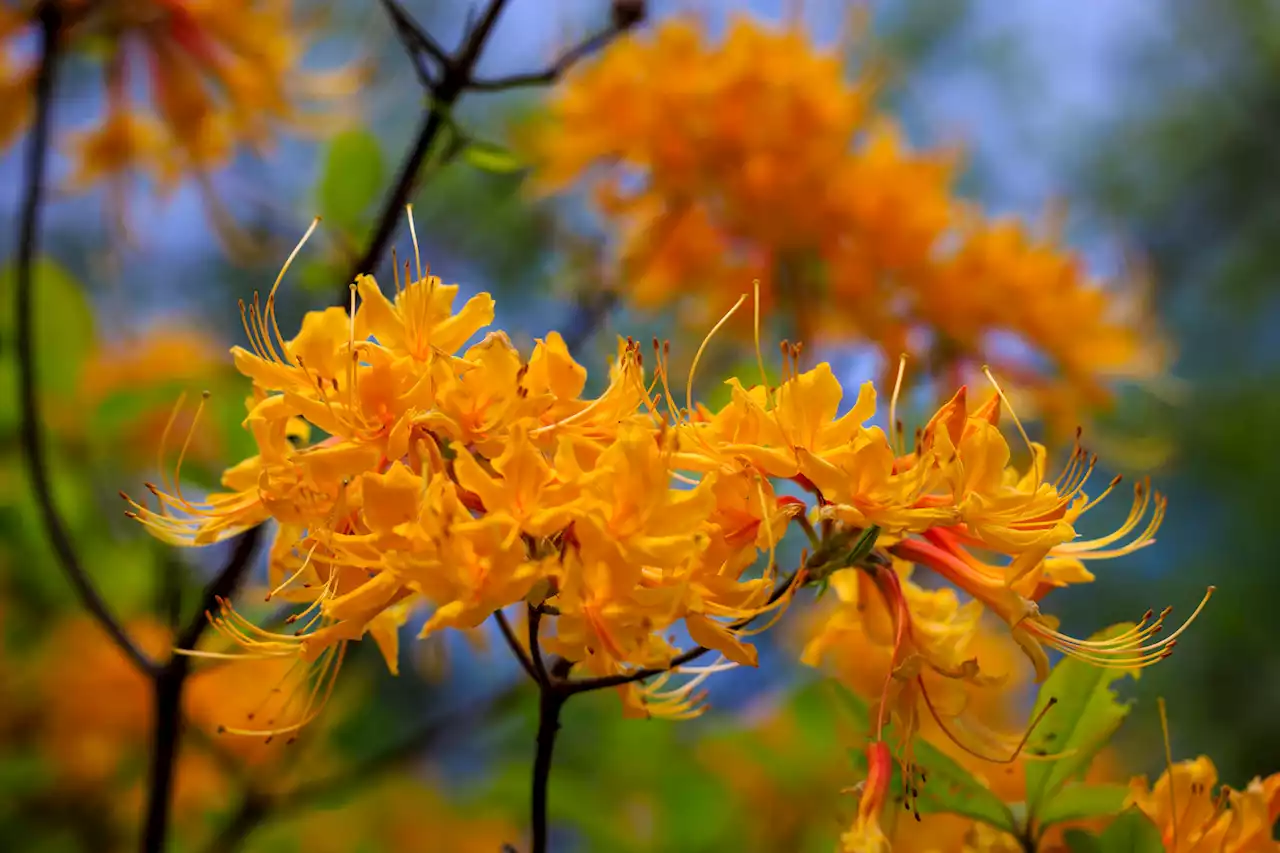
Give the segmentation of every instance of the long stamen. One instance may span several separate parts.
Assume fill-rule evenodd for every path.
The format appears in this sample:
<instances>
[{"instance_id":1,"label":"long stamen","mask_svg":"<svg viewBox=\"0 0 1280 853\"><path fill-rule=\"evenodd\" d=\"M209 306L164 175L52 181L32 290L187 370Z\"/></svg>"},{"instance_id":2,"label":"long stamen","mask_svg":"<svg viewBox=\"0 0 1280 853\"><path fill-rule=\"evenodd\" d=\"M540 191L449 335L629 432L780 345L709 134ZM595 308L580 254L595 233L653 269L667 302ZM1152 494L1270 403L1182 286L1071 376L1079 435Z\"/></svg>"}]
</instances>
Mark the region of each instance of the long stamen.
<instances>
[{"instance_id":1,"label":"long stamen","mask_svg":"<svg viewBox=\"0 0 1280 853\"><path fill-rule=\"evenodd\" d=\"M1172 849L1176 851L1178 847L1177 841L1178 837L1178 812L1175 791L1173 764L1166 705L1164 697L1157 697L1157 703L1161 726L1166 763L1166 777L1169 782L1171 831L1173 844Z\"/></svg>"},{"instance_id":2,"label":"long stamen","mask_svg":"<svg viewBox=\"0 0 1280 853\"><path fill-rule=\"evenodd\" d=\"M761 344L760 289L760 280L756 278L753 282L753 308L754 312L753 323L753 340L757 363L761 379L761 385L765 389L767 401L769 392L769 381L764 362Z\"/></svg>"},{"instance_id":3,"label":"long stamen","mask_svg":"<svg viewBox=\"0 0 1280 853\"><path fill-rule=\"evenodd\" d=\"M713 337L728 321L746 300L747 296L743 294L712 328L703 340L696 352L690 367L686 388L686 407L689 412L694 411L692 393L697 367L706 348Z\"/></svg>"},{"instance_id":4,"label":"long stamen","mask_svg":"<svg viewBox=\"0 0 1280 853\"><path fill-rule=\"evenodd\" d=\"M202 394L190 427L175 465L173 484L173 490L178 499L184 504L189 504L182 493L181 482L181 470L192 439L198 427L200 419L211 393L206 390Z\"/></svg>"},{"instance_id":5,"label":"long stamen","mask_svg":"<svg viewBox=\"0 0 1280 853\"><path fill-rule=\"evenodd\" d=\"M1027 620L1029 630L1066 654L1104 667L1125 668L1141 668L1157 662L1172 653L1178 637L1198 618L1214 592L1216 587L1210 586L1194 612L1180 627L1169 636L1157 642L1148 644L1144 641L1162 624L1169 611L1164 612L1153 626L1138 633L1133 642L1117 646L1107 641L1082 641L1060 633L1037 621Z\"/></svg>"},{"instance_id":6,"label":"long stamen","mask_svg":"<svg viewBox=\"0 0 1280 853\"><path fill-rule=\"evenodd\" d=\"M1003 390L987 365L982 365L982 371L993 386L1013 419L1016 427L1031 455L1033 469L1035 476L1035 485L1032 491L1037 490L1041 484L1042 476L1040 469L1039 457L1026 431Z\"/></svg>"},{"instance_id":7,"label":"long stamen","mask_svg":"<svg viewBox=\"0 0 1280 853\"><path fill-rule=\"evenodd\" d=\"M898 440L898 432L895 426L897 422L897 406L904 378L907 356L904 352L900 357L893 391L890 402L889 415L889 430L891 438L891 444L897 457L903 455L903 451Z\"/></svg>"},{"instance_id":8,"label":"long stamen","mask_svg":"<svg viewBox=\"0 0 1280 853\"><path fill-rule=\"evenodd\" d=\"M286 260L274 283L266 301L266 314L269 318L276 338L279 343L281 352L284 356L279 360L287 364L291 364L289 357L287 345L281 333L274 308L276 294L284 277L291 265L321 221L321 217L316 217ZM270 345L271 339L264 327L264 337Z\"/></svg>"},{"instance_id":9,"label":"long stamen","mask_svg":"<svg viewBox=\"0 0 1280 853\"><path fill-rule=\"evenodd\" d=\"M423 277L422 267L418 242L413 214L413 208L412 204L406 204L406 211L412 243L414 251L415 267L418 281L421 281Z\"/></svg>"},{"instance_id":10,"label":"long stamen","mask_svg":"<svg viewBox=\"0 0 1280 853\"><path fill-rule=\"evenodd\" d=\"M935 707L926 689L923 677L917 675L917 682L928 711L947 737L957 746L969 754L982 760L994 763L1009 764L1016 761L1035 730L1058 701L1056 697L1050 697L1024 733L1011 755L1007 757L993 757L977 751L960 741L945 722Z\"/></svg>"},{"instance_id":11,"label":"long stamen","mask_svg":"<svg viewBox=\"0 0 1280 853\"><path fill-rule=\"evenodd\" d=\"M237 300L244 330L255 355L265 361L272 361L261 345L254 330L256 326L256 321L251 324L248 311L245 303L243 299Z\"/></svg>"},{"instance_id":12,"label":"long stamen","mask_svg":"<svg viewBox=\"0 0 1280 853\"><path fill-rule=\"evenodd\" d=\"M156 466L167 491L173 491L172 485L168 482L164 462L164 453L168 446L168 440L178 414L187 397L184 390L179 396L171 412L161 436L157 452ZM163 503L160 507L163 511Z\"/></svg>"},{"instance_id":13,"label":"long stamen","mask_svg":"<svg viewBox=\"0 0 1280 853\"><path fill-rule=\"evenodd\" d=\"M310 565L314 552L321 542L317 541L311 547L308 551L307 555L300 568L275 588L267 593L265 600L269 601L276 595L280 593L301 576Z\"/></svg>"}]
</instances>

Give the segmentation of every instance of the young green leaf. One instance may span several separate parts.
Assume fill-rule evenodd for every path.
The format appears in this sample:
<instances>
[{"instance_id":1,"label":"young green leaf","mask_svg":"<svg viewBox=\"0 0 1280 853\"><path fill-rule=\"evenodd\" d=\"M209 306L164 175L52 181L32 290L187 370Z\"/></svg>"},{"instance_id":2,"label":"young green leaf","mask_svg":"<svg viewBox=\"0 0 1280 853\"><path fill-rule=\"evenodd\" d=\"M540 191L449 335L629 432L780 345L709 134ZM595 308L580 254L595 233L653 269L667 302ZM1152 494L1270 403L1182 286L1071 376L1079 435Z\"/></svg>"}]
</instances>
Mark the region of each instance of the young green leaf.
<instances>
[{"instance_id":1,"label":"young green leaf","mask_svg":"<svg viewBox=\"0 0 1280 853\"><path fill-rule=\"evenodd\" d=\"M330 141L326 154L318 188L318 203L321 216L344 232L351 233L357 231L364 220L364 214L381 192L385 173L385 162L377 139L369 130L357 128L341 132Z\"/></svg>"},{"instance_id":2,"label":"young green leaf","mask_svg":"<svg viewBox=\"0 0 1280 853\"><path fill-rule=\"evenodd\" d=\"M92 309L79 282L67 269L48 257L38 257L32 269L34 355L38 385L42 393L69 395L78 391L82 368L94 345L94 321ZM12 304L17 270L10 264L0 274L0 297L7 309ZM12 311L0 311L0 339L12 341L16 335ZM12 377L12 385L17 386L17 364L6 358L4 372ZM7 406L0 414L0 423L16 422L16 409ZM14 400L15 394L11 393L5 400ZM7 376L3 385L10 385Z\"/></svg>"},{"instance_id":3,"label":"young green leaf","mask_svg":"<svg viewBox=\"0 0 1280 853\"><path fill-rule=\"evenodd\" d=\"M953 813L981 821L1008 832L1017 833L1017 823L1009 807L984 784L951 758L925 741L917 739L914 745L916 763L925 779L919 787L918 808L921 813Z\"/></svg>"},{"instance_id":4,"label":"young green leaf","mask_svg":"<svg viewBox=\"0 0 1280 853\"><path fill-rule=\"evenodd\" d=\"M1101 843L1098 837L1092 833L1079 829L1067 829L1063 835L1064 840L1070 853L1102 853Z\"/></svg>"},{"instance_id":5,"label":"young green leaf","mask_svg":"<svg viewBox=\"0 0 1280 853\"><path fill-rule=\"evenodd\" d=\"M869 706L866 702L843 685L833 680L826 681L837 697L847 716L851 717L856 727L859 732L869 732L871 724L871 718Z\"/></svg>"},{"instance_id":6,"label":"young green leaf","mask_svg":"<svg viewBox=\"0 0 1280 853\"><path fill-rule=\"evenodd\" d=\"M1098 849L1099 853L1164 853L1165 849L1160 832L1147 816L1137 809L1129 809L1116 818L1098 838L1099 845Z\"/></svg>"},{"instance_id":7,"label":"young green leaf","mask_svg":"<svg viewBox=\"0 0 1280 853\"><path fill-rule=\"evenodd\" d=\"M1064 784L1082 774L1098 751L1104 746L1129 712L1131 706L1118 700L1110 685L1131 672L1100 667L1074 659L1065 659L1056 666L1042 686L1031 719L1035 719L1053 699L1057 701L1044 715L1028 740L1027 751L1032 755L1057 756L1055 760L1029 761L1026 771L1026 800L1032 820L1041 821L1041 814ZM1093 640L1106 640L1132 628L1132 624L1121 624L1098 633Z\"/></svg>"},{"instance_id":8,"label":"young green leaf","mask_svg":"<svg viewBox=\"0 0 1280 853\"><path fill-rule=\"evenodd\" d=\"M463 158L474 167L485 171L503 174L519 171L526 166L512 152L501 146L492 143L473 140L469 142L463 152Z\"/></svg>"},{"instance_id":9,"label":"young green leaf","mask_svg":"<svg viewBox=\"0 0 1280 853\"><path fill-rule=\"evenodd\" d=\"M1127 786L1114 784L1094 785L1077 784L1064 787L1042 806L1037 817L1040 830L1053 824L1118 814L1123 809L1128 793Z\"/></svg>"}]
</instances>

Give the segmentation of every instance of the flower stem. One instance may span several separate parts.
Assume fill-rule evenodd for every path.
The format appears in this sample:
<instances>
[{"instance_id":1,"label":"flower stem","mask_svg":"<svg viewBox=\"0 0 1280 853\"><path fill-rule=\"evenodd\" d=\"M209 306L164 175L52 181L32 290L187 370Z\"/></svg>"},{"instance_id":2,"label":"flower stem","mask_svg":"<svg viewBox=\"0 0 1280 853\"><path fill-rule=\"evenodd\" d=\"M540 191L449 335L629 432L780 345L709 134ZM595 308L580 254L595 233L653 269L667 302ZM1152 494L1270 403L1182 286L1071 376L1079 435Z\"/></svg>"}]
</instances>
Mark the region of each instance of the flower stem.
<instances>
[{"instance_id":1,"label":"flower stem","mask_svg":"<svg viewBox=\"0 0 1280 853\"><path fill-rule=\"evenodd\" d=\"M142 853L164 853L167 847L175 772L181 739L182 695L190 669L190 657L174 653L153 675L153 723L148 792L141 845ZM194 649L208 626L206 614L216 608L218 600L231 596L239 586L250 566L262 528L252 528L237 539L233 551L226 564L210 583L203 594L200 608L175 641L177 649Z\"/></svg>"},{"instance_id":2,"label":"flower stem","mask_svg":"<svg viewBox=\"0 0 1280 853\"><path fill-rule=\"evenodd\" d=\"M539 722L536 739L536 751L533 769L531 803L532 853L548 853L547 796L554 748L560 725L560 714L568 695L552 686L545 686L540 689Z\"/></svg>"},{"instance_id":3,"label":"flower stem","mask_svg":"<svg viewBox=\"0 0 1280 853\"><path fill-rule=\"evenodd\" d=\"M154 672L154 665L137 647L113 615L82 564L66 526L54 502L45 453L35 363L33 276L50 143L54 85L60 58L59 39L63 24L62 12L56 0L45 0L37 11L41 35L35 93L35 114L27 155L16 268L16 327L21 419L21 444L23 457L45 531L61 567L84 606L134 666L147 674Z\"/></svg>"}]
</instances>

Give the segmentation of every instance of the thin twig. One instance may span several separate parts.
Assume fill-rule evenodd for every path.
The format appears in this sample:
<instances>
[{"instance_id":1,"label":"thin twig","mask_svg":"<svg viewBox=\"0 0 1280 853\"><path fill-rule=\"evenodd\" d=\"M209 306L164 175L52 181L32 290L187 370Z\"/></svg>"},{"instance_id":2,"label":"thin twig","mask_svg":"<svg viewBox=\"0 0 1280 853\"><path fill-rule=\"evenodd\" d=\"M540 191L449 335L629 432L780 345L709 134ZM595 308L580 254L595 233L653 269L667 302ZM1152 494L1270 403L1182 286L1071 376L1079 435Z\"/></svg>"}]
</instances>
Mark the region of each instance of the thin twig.
<instances>
[{"instance_id":1,"label":"thin twig","mask_svg":"<svg viewBox=\"0 0 1280 853\"><path fill-rule=\"evenodd\" d=\"M491 79L480 78L473 80L470 87L475 90L491 92L533 86L545 85L556 81L575 64L611 41L620 31L617 27L611 25L564 52L547 67L541 71L510 75Z\"/></svg>"},{"instance_id":2,"label":"thin twig","mask_svg":"<svg viewBox=\"0 0 1280 853\"><path fill-rule=\"evenodd\" d=\"M536 682L539 680L531 659L526 651L520 644L509 621L501 610L495 610L493 615L506 642L515 657L530 678Z\"/></svg>"},{"instance_id":3,"label":"thin twig","mask_svg":"<svg viewBox=\"0 0 1280 853\"><path fill-rule=\"evenodd\" d=\"M34 331L33 268L39 237L39 217L44 195L44 185L50 141L53 92L60 54L58 41L62 24L62 15L56 0L47 0L40 5L38 13L41 35L35 93L35 116L28 149L17 261L16 314L22 453L45 530L59 563L82 603L134 666L146 674L152 674L156 666L134 643L113 615L82 564L66 526L54 502L45 455L36 376Z\"/></svg>"},{"instance_id":4,"label":"thin twig","mask_svg":"<svg viewBox=\"0 0 1280 853\"><path fill-rule=\"evenodd\" d=\"M533 670L534 679L541 687L546 688L552 683L541 651L539 635L542 613L541 607L530 604L527 608L527 620L528 648Z\"/></svg>"},{"instance_id":5,"label":"thin twig","mask_svg":"<svg viewBox=\"0 0 1280 853\"><path fill-rule=\"evenodd\" d=\"M153 688L153 731L149 785L141 847L142 853L162 853L166 850L176 762L180 747L182 720L181 706L184 687L190 671L190 657L180 654L171 654L169 661L155 673ZM252 528L237 539L233 551L226 564L205 590L199 610L177 638L176 649L193 650L208 625L207 613L215 608L219 600L230 596L238 587L249 567L261 533L261 528Z\"/></svg>"},{"instance_id":6,"label":"thin twig","mask_svg":"<svg viewBox=\"0 0 1280 853\"><path fill-rule=\"evenodd\" d=\"M336 304L346 306L350 298L349 284L360 274L373 274L391 242L424 163L441 131L452 124L453 107L467 90L497 91L509 87L500 79L477 81L475 70L485 45L506 5L508 0L491 0L479 18L469 26L467 34L458 50L450 55L393 0L380 0L409 52L420 81L426 89L427 107L413 141L403 159L394 185L384 198L372 233L364 250L352 265L338 292ZM640 18L623 18L568 51L549 68L534 75L515 75L511 88L552 82L576 61L604 45L613 37L638 22ZM438 77L422 65L418 55L421 51L440 66Z\"/></svg>"},{"instance_id":7,"label":"thin twig","mask_svg":"<svg viewBox=\"0 0 1280 853\"><path fill-rule=\"evenodd\" d=\"M440 65L442 75L444 70L452 61L448 54L435 38L407 14L396 0L379 0L390 18L398 36L413 55L420 74L420 83L433 85L436 78L431 75L427 67L416 62L418 50Z\"/></svg>"}]
</instances>

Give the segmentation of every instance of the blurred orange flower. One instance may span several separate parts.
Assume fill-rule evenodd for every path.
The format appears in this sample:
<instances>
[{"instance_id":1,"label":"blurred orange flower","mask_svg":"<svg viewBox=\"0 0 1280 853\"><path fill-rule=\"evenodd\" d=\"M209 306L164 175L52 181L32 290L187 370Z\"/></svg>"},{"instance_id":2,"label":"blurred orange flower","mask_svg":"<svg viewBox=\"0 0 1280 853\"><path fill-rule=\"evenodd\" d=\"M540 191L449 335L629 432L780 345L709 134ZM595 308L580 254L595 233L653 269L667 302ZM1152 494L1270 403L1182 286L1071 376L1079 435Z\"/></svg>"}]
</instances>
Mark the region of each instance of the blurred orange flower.
<instances>
[{"instance_id":1,"label":"blurred orange flower","mask_svg":"<svg viewBox=\"0 0 1280 853\"><path fill-rule=\"evenodd\" d=\"M140 812L145 785L145 757L151 735L153 699L149 682L87 616L60 621L38 659L34 680L40 711L34 718L43 754L51 761L60 784L110 805L122 825L129 825ZM226 738L214 740L221 725L254 713L275 714L283 700L271 691L285 676L290 664L279 660L253 660L210 666L191 675L184 700L186 715L199 734L188 738L179 755L175 788L175 813L181 823L196 825L209 809L226 802L237 768L260 770L278 759L288 745L283 741L267 743L260 739ZM142 620L129 623L128 632L145 652L162 660L170 648L170 632L153 622ZM306 765L290 764L292 770L314 766L314 761Z\"/></svg>"},{"instance_id":2,"label":"blurred orange flower","mask_svg":"<svg viewBox=\"0 0 1280 853\"><path fill-rule=\"evenodd\" d=\"M218 227L230 225L209 189L206 176L229 163L242 147L265 152L281 125L301 129L331 126L334 115L307 111L304 102L322 106L353 94L366 72L354 65L327 72L304 71L301 66L306 37L289 0L140 0L105 3L71 0L63 3L62 47L102 58L107 107L97 125L74 133L68 143L71 166L68 188L82 191L106 179L115 181L115 204L121 204L119 179L129 173L145 174L167 193L183 178L196 176ZM0 119L0 146L12 140L29 119L33 66L14 63L12 43L25 38L34 23L34 1L22 0L0 12L0 69L4 69L6 115ZM142 105L132 99L139 77L145 80L149 103Z\"/></svg>"},{"instance_id":3,"label":"blurred orange flower","mask_svg":"<svg viewBox=\"0 0 1280 853\"><path fill-rule=\"evenodd\" d=\"M1089 278L1081 261L1049 235L1035 234L1015 221L989 220L955 193L958 157L950 150L912 151L894 121L874 108L875 74L846 79L837 52L819 50L796 28L773 29L741 16L718 43L708 39L694 20L669 20L650 35L628 34L567 76L554 93L548 115L529 140L539 192L558 192L578 183L588 188L602 217L618 232L619 279L635 305L648 308L681 301L691 322L704 322L700 310L728 302L754 278L762 281L763 312L782 319L805 340L868 340L890 357L911 352L955 384L986 362L1051 403L1050 393L1069 392L1069 402L1056 401L1066 419L1109 399L1106 382L1113 377L1147 375L1159 365L1161 352L1135 290L1118 281L1107 288ZM1000 341L1001 335L1014 337L1033 357ZM1135 304L1121 306L1120 291Z\"/></svg>"},{"instance_id":4,"label":"blurred orange flower","mask_svg":"<svg viewBox=\"0 0 1280 853\"><path fill-rule=\"evenodd\" d=\"M166 433L180 444L189 436L185 459L213 463L225 452L217 430L208 421L198 426L190 408L174 408L182 393L207 389L229 372L225 363L225 349L204 331L183 323L169 323L117 341L96 344L83 367L75 411L67 412L68 428L83 427L85 411L96 411L117 395L135 395L143 404L119 422L114 421L112 446L118 448L129 465L142 466L156 463L156 449L163 445ZM149 393L158 392L154 400Z\"/></svg>"},{"instance_id":5,"label":"blurred orange flower","mask_svg":"<svg viewBox=\"0 0 1280 853\"><path fill-rule=\"evenodd\" d=\"M311 812L288 829L300 848L312 853L348 853L353 850L388 851L437 850L452 853L493 853L521 838L521 831L504 819L485 812L472 812L447 800L434 785L406 776L399 776L384 780L362 790L358 798L341 809ZM266 852L279 849L264 838L263 846L251 845L249 850Z\"/></svg>"}]
</instances>

